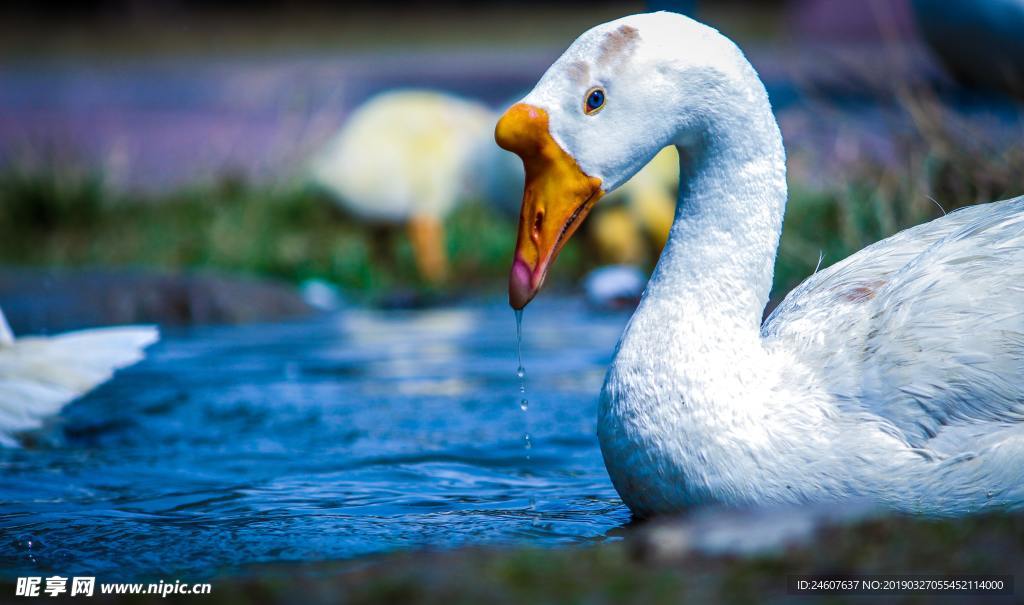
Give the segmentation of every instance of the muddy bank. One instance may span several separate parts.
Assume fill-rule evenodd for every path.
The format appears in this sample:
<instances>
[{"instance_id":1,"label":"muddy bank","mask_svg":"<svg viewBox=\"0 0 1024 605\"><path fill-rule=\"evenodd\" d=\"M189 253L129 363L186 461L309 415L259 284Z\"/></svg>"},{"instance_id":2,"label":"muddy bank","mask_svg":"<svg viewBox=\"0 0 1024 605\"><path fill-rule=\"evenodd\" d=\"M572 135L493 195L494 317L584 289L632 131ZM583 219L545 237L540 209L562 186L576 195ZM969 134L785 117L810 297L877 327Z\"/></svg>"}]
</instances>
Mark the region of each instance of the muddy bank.
<instances>
[{"instance_id":1,"label":"muddy bank","mask_svg":"<svg viewBox=\"0 0 1024 605\"><path fill-rule=\"evenodd\" d=\"M1015 603L1014 595L980 596L886 596L798 595L788 593L787 577L794 574L1013 574L1024 567L1024 516L997 514L950 520L932 520L895 516L810 516L818 526L808 533L798 532L752 550L714 549L682 547L678 540L667 541L677 546L665 550L666 537L690 530L708 530L726 520L740 529L745 524L761 524L770 530L780 522L789 526L798 513L785 513L788 523L777 515L725 513L618 530L623 540L589 547L557 549L463 549L446 552L400 553L345 562L266 565L212 578L212 593L204 602L231 603L291 603L300 595L304 603L488 603L492 605L530 603L736 603L955 602ZM160 597L136 598L136 602L160 601Z\"/></svg>"},{"instance_id":2,"label":"muddy bank","mask_svg":"<svg viewBox=\"0 0 1024 605\"><path fill-rule=\"evenodd\" d=\"M208 273L178 273L123 270L41 270L0 268L0 306L16 334L44 333L93 326L136 323L155 323L167 326L199 324L232 324L295 318L311 313L312 309L291 286L281 282Z\"/></svg>"}]
</instances>

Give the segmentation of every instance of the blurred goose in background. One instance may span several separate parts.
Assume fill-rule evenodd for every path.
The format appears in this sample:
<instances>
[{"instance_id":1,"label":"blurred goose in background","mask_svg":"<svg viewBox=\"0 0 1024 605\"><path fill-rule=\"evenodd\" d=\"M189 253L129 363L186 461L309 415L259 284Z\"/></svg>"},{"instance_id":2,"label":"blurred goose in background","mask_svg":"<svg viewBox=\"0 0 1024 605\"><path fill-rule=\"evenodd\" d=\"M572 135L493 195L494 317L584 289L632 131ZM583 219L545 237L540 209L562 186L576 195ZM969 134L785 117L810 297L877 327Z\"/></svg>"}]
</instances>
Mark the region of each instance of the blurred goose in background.
<instances>
[{"instance_id":1,"label":"blurred goose in background","mask_svg":"<svg viewBox=\"0 0 1024 605\"><path fill-rule=\"evenodd\" d=\"M158 339L158 329L152 326L124 326L81 330L58 335L15 338L4 316L0 310L0 445L15 446L15 433L39 428L46 417L56 414L67 404L110 379L116 370L138 362L143 358L143 350Z\"/></svg>"},{"instance_id":2,"label":"blurred goose in background","mask_svg":"<svg viewBox=\"0 0 1024 605\"><path fill-rule=\"evenodd\" d=\"M330 194L335 201L358 217L372 223L404 226L408 232L420 273L428 282L439 283L445 280L448 270L443 220L466 196L471 153L483 136L488 136L493 126L493 113L485 105L456 96L435 91L410 89L387 92L372 98L356 109L338 134L315 159L312 170L313 181Z\"/></svg>"},{"instance_id":3,"label":"blurred goose in background","mask_svg":"<svg viewBox=\"0 0 1024 605\"><path fill-rule=\"evenodd\" d=\"M519 310L535 296L559 250L602 195L617 188L667 144L678 146L682 159L678 205L668 240L642 298L619 343L599 403L598 434L606 466L620 496L639 517L713 503L735 506L864 499L905 511L953 515L988 509L1024 507L1024 198L967 208L885 239L813 275L790 293L763 326L787 195L783 141L762 82L740 50L718 31L675 13L634 15L598 26L583 34L549 69L522 102L511 107L496 126L497 143L521 156L526 169L526 189L509 287L510 303Z\"/></svg>"}]
</instances>

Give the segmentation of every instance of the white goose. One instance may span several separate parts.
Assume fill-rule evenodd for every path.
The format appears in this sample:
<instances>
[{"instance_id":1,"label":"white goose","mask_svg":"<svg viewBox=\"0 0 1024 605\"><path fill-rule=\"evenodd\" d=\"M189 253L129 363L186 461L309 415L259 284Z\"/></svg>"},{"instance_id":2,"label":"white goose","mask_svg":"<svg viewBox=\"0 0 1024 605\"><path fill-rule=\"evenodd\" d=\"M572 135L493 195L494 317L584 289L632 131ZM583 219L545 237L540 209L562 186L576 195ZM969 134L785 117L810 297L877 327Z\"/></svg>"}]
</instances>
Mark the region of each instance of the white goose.
<instances>
[{"instance_id":1,"label":"white goose","mask_svg":"<svg viewBox=\"0 0 1024 605\"><path fill-rule=\"evenodd\" d=\"M2 312L0 312L0 446L16 446L15 434L40 427L46 417L56 414L67 404L110 379L116 370L137 362L143 358L143 350L158 339L158 329L153 326L124 326L89 329L45 337L27 337L15 339Z\"/></svg>"},{"instance_id":2,"label":"white goose","mask_svg":"<svg viewBox=\"0 0 1024 605\"><path fill-rule=\"evenodd\" d=\"M599 403L598 435L608 471L621 497L638 516L675 511L702 504L748 505L857 498L908 511L945 514L1024 506L1024 198L968 208L886 239L807 279L762 326L787 194L783 145L764 87L740 50L718 31L675 13L634 15L593 28L581 36L547 71L533 90L502 117L495 132L498 144L521 155L527 176L510 289L511 306L522 309L536 294L555 255L599 197L623 183L664 145L676 144L681 156L681 186L674 225L643 298L618 345Z\"/></svg>"}]
</instances>

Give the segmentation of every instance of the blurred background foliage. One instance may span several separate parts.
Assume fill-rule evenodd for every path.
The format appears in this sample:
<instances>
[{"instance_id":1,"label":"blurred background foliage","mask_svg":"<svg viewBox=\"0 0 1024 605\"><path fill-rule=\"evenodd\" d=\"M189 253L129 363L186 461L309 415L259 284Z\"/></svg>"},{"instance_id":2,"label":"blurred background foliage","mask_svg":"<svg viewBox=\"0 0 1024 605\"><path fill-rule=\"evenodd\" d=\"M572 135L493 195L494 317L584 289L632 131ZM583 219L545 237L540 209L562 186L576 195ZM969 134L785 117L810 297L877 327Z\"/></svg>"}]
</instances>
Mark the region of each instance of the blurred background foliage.
<instances>
[{"instance_id":1,"label":"blurred background foliage","mask_svg":"<svg viewBox=\"0 0 1024 605\"><path fill-rule=\"evenodd\" d=\"M795 0L760 3L706 2L631 3L363 2L240 3L174 2L4 3L0 40L7 72L0 79L0 200L0 264L36 267L112 266L181 271L208 269L302 282L313 278L335 284L356 299L371 300L395 290L496 293L503 289L515 234L514 218L477 193L445 217L445 244L455 279L440 287L419 277L412 248L400 229L361 221L307 181L307 163L361 102L388 88L428 85L479 99L497 110L523 92L570 39L588 26L621 14L659 7L693 12L737 39L762 73L780 118L789 153L791 195L776 272L775 300L813 271L897 231L967 204L1024 194L1024 130L1017 101L1001 92L964 92L915 33L911 0L871 1L838 11L830 0ZM549 284L573 284L604 257L585 234L565 249ZM650 270L655 255L642 262Z\"/></svg>"},{"instance_id":2,"label":"blurred background foliage","mask_svg":"<svg viewBox=\"0 0 1024 605\"><path fill-rule=\"evenodd\" d=\"M316 278L336 283L349 292L373 296L399 288L431 289L418 275L409 242L383 228L365 227L312 186L294 182L261 185L229 176L214 183L189 186L165 192L131 193L109 187L100 173L55 167L43 170L23 171L8 169L0 175L0 262L28 266L86 267L99 265L184 269L211 269L278 278L297 283ZM993 148L973 130L937 119L938 130L918 130L898 142L907 156L897 167L866 159L847 167L846 179L830 187L813 186L793 178L776 272L776 299L816 269L820 255L824 267L890 234L969 204L1019 195L1024 189L1024 144ZM456 290L494 292L503 288L516 223L482 200L473 200L457 208L447 219L447 248L457 279ZM580 278L597 263L585 237L571 241L555 267L552 281ZM949 109L933 105L928 111L949 117Z\"/></svg>"},{"instance_id":3,"label":"blurred background foliage","mask_svg":"<svg viewBox=\"0 0 1024 605\"><path fill-rule=\"evenodd\" d=\"M806 183L791 178L789 201L776 270L775 298L783 295L817 267L819 255L825 267L864 247L904 229L933 219L963 206L1018 196L1024 192L1024 139L1019 138L1000 145L977 126L965 121L935 96L934 90L925 89L914 91L898 91L898 104L914 126L908 133L891 132L897 162L888 163L867 157L845 166L846 174L833 185L826 187L808 187ZM1010 117L1011 130L1024 131L1023 115Z\"/></svg>"}]
</instances>

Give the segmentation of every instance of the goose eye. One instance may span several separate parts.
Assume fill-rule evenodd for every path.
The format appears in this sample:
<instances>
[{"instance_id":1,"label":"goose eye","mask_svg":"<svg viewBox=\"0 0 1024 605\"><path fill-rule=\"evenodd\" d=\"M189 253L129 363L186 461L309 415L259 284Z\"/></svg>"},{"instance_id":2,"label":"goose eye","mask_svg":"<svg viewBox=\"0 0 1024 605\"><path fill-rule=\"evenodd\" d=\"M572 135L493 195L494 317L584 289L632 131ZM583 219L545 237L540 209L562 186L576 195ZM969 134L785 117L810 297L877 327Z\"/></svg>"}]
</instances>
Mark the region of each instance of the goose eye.
<instances>
[{"instance_id":1,"label":"goose eye","mask_svg":"<svg viewBox=\"0 0 1024 605\"><path fill-rule=\"evenodd\" d=\"M600 110L605 105L605 91L600 88L594 88L589 91L586 97L584 110L587 115L593 114Z\"/></svg>"}]
</instances>

